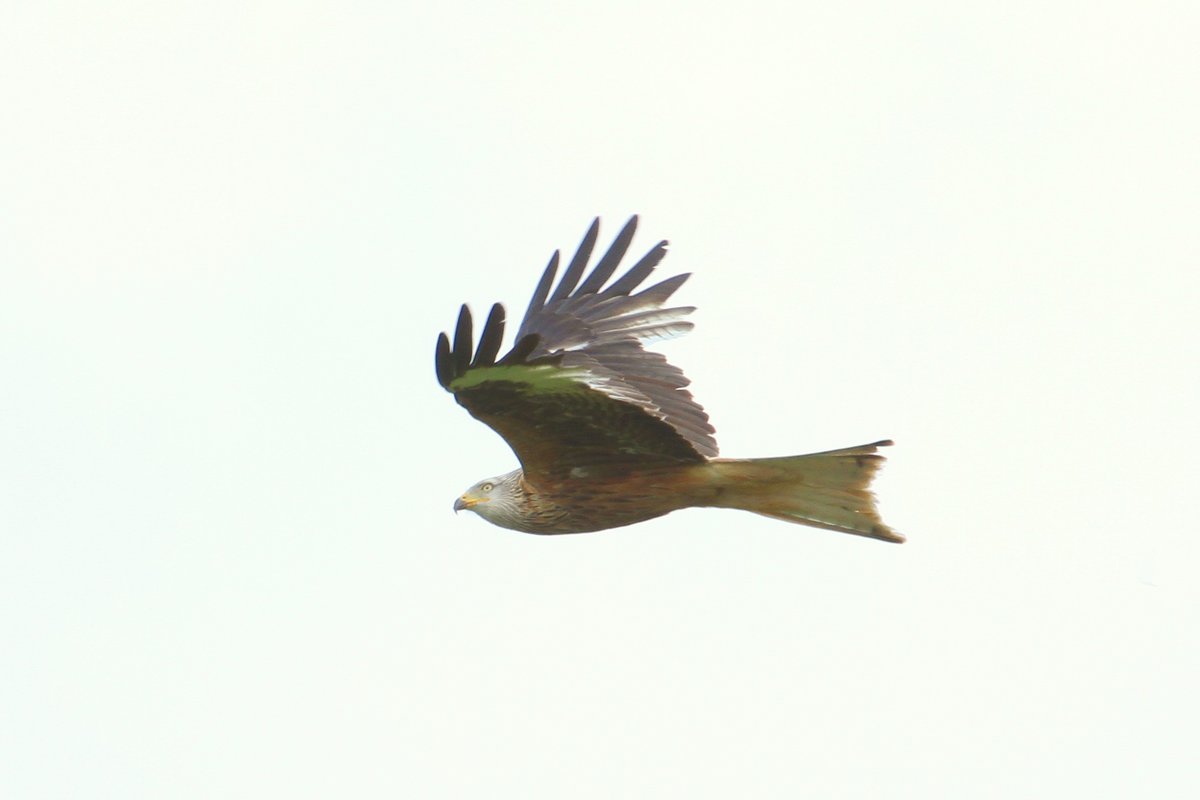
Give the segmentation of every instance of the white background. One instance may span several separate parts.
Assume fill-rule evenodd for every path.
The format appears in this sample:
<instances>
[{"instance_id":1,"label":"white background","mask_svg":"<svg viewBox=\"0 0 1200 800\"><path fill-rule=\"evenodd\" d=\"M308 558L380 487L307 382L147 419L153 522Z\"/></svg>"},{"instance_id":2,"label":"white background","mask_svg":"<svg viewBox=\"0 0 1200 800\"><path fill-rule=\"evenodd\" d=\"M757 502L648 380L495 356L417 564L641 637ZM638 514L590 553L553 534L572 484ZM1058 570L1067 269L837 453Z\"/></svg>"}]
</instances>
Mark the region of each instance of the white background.
<instances>
[{"instance_id":1,"label":"white background","mask_svg":"<svg viewBox=\"0 0 1200 800\"><path fill-rule=\"evenodd\" d=\"M0 791L5 797L236 798L293 797L1196 797L1200 529L1196 517L1200 25L1193 3L437 3L14 3L0 23L0 270ZM643 215L635 256L665 237L673 244L658 274L696 273L675 298L698 307L695 332L663 349L690 374L728 456L784 455L895 438L878 490L886 520L911 538L899 547L720 510L690 511L619 531L551 539L513 534L449 509L463 487L516 465L504 442L454 404L433 379L433 342L466 300L479 312L499 299L518 317L552 249L572 250L596 214L604 247L632 212Z\"/></svg>"}]
</instances>

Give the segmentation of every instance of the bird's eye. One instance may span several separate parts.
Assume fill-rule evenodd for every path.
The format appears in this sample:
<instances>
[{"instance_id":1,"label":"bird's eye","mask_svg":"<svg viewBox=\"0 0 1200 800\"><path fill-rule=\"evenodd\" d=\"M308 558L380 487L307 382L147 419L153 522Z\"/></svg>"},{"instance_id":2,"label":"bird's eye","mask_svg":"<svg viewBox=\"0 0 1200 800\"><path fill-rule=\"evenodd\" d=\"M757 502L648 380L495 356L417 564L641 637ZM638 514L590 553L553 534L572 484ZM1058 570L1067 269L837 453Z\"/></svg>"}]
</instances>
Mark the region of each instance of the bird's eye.
<instances>
[{"instance_id":1,"label":"bird's eye","mask_svg":"<svg viewBox=\"0 0 1200 800\"><path fill-rule=\"evenodd\" d=\"M482 484L480 488L482 492L490 492L493 488L493 484L489 482Z\"/></svg>"}]
</instances>

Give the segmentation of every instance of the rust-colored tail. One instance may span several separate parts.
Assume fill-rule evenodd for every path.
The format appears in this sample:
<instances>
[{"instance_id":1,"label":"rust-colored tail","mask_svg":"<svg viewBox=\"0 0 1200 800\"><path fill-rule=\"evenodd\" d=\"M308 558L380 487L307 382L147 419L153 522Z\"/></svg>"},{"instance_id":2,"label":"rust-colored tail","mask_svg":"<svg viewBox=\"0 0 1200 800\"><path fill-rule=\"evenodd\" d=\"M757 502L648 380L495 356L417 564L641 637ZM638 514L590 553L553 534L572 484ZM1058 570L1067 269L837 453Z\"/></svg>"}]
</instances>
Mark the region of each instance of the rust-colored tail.
<instances>
[{"instance_id":1,"label":"rust-colored tail","mask_svg":"<svg viewBox=\"0 0 1200 800\"><path fill-rule=\"evenodd\" d=\"M905 541L905 537L882 523L869 487L874 475L885 459L877 453L877 448L893 444L889 439L860 446L799 456L742 460L734 459L714 459L710 461L716 492L707 505L740 509L791 522L899 543Z\"/></svg>"}]
</instances>

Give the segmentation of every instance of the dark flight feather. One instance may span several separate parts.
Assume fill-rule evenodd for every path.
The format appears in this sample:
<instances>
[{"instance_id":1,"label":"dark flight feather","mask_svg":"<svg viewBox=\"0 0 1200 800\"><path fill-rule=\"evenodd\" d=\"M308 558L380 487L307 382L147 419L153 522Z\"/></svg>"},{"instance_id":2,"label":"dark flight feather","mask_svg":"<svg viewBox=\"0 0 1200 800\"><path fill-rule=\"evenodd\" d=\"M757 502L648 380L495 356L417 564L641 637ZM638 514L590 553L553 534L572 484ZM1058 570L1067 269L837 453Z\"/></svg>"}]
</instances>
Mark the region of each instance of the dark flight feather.
<instances>
[{"instance_id":1,"label":"dark flight feather","mask_svg":"<svg viewBox=\"0 0 1200 800\"><path fill-rule=\"evenodd\" d=\"M637 227L637 217L635 216L628 221L605 254L595 266L588 277L577 291L577 295L584 295L598 293L602 285L610 278L627 251Z\"/></svg>"},{"instance_id":2,"label":"dark flight feather","mask_svg":"<svg viewBox=\"0 0 1200 800\"><path fill-rule=\"evenodd\" d=\"M551 303L567 297L574 288L585 269L598 236L599 221L597 217L591 225L550 299Z\"/></svg>"},{"instance_id":3,"label":"dark flight feather","mask_svg":"<svg viewBox=\"0 0 1200 800\"><path fill-rule=\"evenodd\" d=\"M493 365L502 343L503 334L505 325L505 309L500 303L494 303L483 328L477 351L471 365L472 367L487 366Z\"/></svg>"},{"instance_id":4,"label":"dark flight feather","mask_svg":"<svg viewBox=\"0 0 1200 800\"><path fill-rule=\"evenodd\" d=\"M528 305L523 319L528 319L543 307L555 277L561 254L556 250L548 263ZM518 340L524 331L518 330Z\"/></svg>"},{"instance_id":5,"label":"dark flight feather","mask_svg":"<svg viewBox=\"0 0 1200 800\"><path fill-rule=\"evenodd\" d=\"M470 311L467 305L463 304L460 310L453 343L454 363L456 375L462 375L467 369L471 360L473 342L472 329L472 319Z\"/></svg>"}]
</instances>

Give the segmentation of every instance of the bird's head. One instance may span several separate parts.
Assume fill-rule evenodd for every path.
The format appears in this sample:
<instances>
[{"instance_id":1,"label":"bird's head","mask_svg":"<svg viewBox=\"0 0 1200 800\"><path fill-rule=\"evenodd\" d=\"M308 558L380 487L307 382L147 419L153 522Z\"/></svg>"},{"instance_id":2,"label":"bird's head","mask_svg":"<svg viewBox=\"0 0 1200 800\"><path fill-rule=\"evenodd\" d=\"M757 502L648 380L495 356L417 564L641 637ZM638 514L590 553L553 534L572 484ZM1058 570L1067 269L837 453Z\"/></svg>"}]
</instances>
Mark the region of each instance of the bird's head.
<instances>
[{"instance_id":1,"label":"bird's head","mask_svg":"<svg viewBox=\"0 0 1200 800\"><path fill-rule=\"evenodd\" d=\"M511 520L517 520L521 514L518 506L520 469L504 475L488 478L478 482L466 490L454 503L453 507L456 512L464 509L473 511L494 524L506 527L513 527Z\"/></svg>"}]
</instances>

